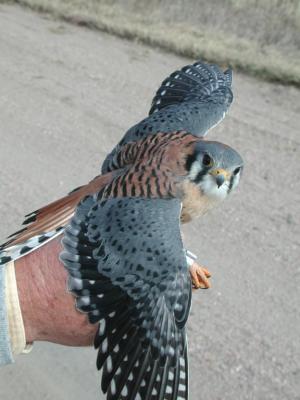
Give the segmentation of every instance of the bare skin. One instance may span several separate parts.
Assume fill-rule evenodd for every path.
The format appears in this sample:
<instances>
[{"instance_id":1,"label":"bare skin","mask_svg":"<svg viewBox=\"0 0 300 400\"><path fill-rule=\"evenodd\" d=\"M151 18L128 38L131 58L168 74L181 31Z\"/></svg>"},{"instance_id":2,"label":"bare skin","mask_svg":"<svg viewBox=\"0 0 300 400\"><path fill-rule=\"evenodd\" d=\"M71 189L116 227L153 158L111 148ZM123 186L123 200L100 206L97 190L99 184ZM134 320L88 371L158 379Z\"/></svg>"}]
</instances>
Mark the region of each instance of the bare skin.
<instances>
[{"instance_id":1,"label":"bare skin","mask_svg":"<svg viewBox=\"0 0 300 400\"><path fill-rule=\"evenodd\" d=\"M207 289L211 287L211 285L208 279L209 277L210 279L211 275L209 271L205 268L194 262L190 267L189 269L192 282L192 286L195 290L200 288L203 289Z\"/></svg>"},{"instance_id":2,"label":"bare skin","mask_svg":"<svg viewBox=\"0 0 300 400\"><path fill-rule=\"evenodd\" d=\"M89 323L86 315L77 311L74 305L74 297L68 293L66 289L67 273L57 255L62 251L61 236L39 249L21 258L15 262L16 275L18 290L25 330L26 342L41 341L48 341L61 344L73 346L87 346L92 345L97 328L97 326Z\"/></svg>"},{"instance_id":3,"label":"bare skin","mask_svg":"<svg viewBox=\"0 0 300 400\"><path fill-rule=\"evenodd\" d=\"M74 306L74 298L66 289L67 273L59 259L58 256L62 249L61 240L60 236L41 248L21 258L15 262L15 266L19 297L25 329L26 340L28 344L34 341L47 341L72 346L89 346L93 344L95 334L97 330L97 325L93 325L89 323L86 315L76 310ZM194 262L190 269L193 289L204 288L209 288L210 284L208 280L210 273L205 269Z\"/></svg>"}]
</instances>

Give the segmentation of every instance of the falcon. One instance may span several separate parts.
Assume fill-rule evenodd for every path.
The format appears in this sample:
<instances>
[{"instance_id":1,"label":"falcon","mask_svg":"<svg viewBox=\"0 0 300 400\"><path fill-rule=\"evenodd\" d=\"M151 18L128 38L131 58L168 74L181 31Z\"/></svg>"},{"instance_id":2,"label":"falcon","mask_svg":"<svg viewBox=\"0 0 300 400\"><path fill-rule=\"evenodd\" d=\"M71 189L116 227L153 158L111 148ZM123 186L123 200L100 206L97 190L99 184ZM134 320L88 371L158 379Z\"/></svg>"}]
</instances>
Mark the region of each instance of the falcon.
<instances>
[{"instance_id":1,"label":"falcon","mask_svg":"<svg viewBox=\"0 0 300 400\"><path fill-rule=\"evenodd\" d=\"M202 215L227 197L238 185L243 167L243 160L235 150L225 144L202 139L207 131L222 119L232 100L230 71L223 72L216 66L198 62L173 73L162 84L153 100L149 116L129 130L105 160L101 175L63 198L28 215L23 229L12 236L0 249L1 264L22 257L61 234L64 248L60 258L69 274L68 287L75 297L77 309L87 314L90 323L99 324L94 346L98 351L97 368L102 370L101 388L109 400L188 400L188 364L186 331L185 327L191 304L192 283L196 274L190 270L187 252L184 248L180 231L180 223Z\"/></svg>"}]
</instances>

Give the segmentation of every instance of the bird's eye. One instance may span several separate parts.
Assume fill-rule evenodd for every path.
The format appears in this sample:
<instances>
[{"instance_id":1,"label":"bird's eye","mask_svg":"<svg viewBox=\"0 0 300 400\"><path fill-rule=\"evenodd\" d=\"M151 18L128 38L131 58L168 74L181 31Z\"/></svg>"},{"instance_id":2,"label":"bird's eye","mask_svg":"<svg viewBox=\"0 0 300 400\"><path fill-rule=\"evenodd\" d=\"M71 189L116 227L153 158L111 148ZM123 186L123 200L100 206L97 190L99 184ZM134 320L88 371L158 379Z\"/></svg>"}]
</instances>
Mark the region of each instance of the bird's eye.
<instances>
[{"instance_id":1,"label":"bird's eye","mask_svg":"<svg viewBox=\"0 0 300 400\"><path fill-rule=\"evenodd\" d=\"M211 157L208 154L204 154L202 161L202 164L207 167L209 167L213 165L213 161Z\"/></svg>"},{"instance_id":2,"label":"bird's eye","mask_svg":"<svg viewBox=\"0 0 300 400\"><path fill-rule=\"evenodd\" d=\"M235 175L236 175L240 172L241 168L242 167L239 167L237 168L233 171L234 176Z\"/></svg>"}]
</instances>

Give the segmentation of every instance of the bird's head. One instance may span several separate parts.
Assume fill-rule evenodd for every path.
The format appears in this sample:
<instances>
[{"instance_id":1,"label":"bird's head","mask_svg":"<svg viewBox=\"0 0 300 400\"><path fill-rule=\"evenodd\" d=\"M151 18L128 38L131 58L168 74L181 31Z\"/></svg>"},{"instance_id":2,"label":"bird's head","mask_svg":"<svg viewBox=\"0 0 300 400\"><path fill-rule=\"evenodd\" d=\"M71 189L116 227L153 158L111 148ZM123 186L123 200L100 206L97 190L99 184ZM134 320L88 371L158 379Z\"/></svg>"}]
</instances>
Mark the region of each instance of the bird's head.
<instances>
[{"instance_id":1,"label":"bird's head","mask_svg":"<svg viewBox=\"0 0 300 400\"><path fill-rule=\"evenodd\" d=\"M195 144L193 153L188 156L186 160L186 168L188 172L188 179L200 189L201 193L211 200L218 201L224 200L230 192L236 188L240 179L243 167L243 161L240 155L235 150L228 146L218 142L202 140Z\"/></svg>"}]
</instances>

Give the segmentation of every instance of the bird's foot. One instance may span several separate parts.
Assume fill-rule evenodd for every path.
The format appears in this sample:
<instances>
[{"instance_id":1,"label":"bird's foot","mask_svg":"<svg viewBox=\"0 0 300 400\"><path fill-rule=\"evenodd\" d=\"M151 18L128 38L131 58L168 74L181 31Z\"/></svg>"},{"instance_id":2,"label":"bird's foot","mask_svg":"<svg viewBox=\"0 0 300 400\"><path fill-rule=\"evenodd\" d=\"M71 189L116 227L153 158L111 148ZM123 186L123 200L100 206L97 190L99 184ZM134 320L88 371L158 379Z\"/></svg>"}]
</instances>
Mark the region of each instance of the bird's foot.
<instances>
[{"instance_id":1,"label":"bird's foot","mask_svg":"<svg viewBox=\"0 0 300 400\"><path fill-rule=\"evenodd\" d=\"M206 268L202 267L194 261L192 265L189 268L189 270L192 282L192 288L196 290L196 289L203 288L201 289L206 289L211 287L211 285L208 279L208 278L212 277L210 273Z\"/></svg>"}]
</instances>

